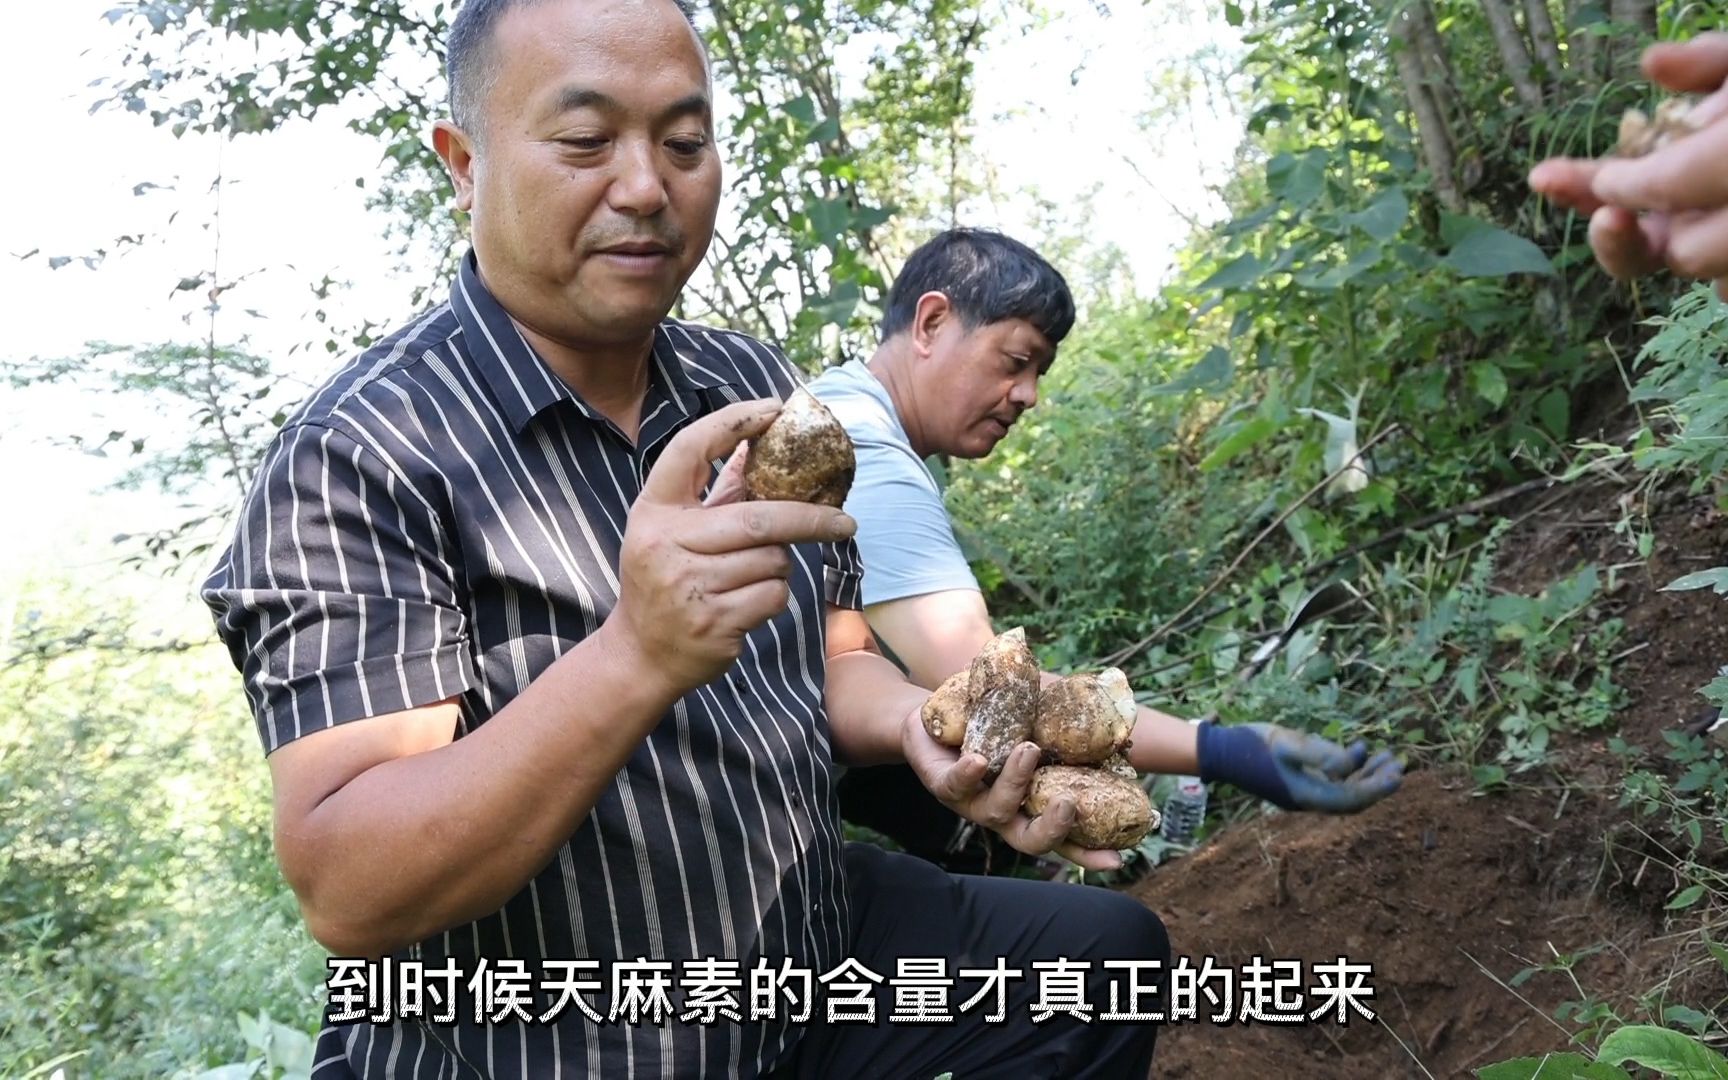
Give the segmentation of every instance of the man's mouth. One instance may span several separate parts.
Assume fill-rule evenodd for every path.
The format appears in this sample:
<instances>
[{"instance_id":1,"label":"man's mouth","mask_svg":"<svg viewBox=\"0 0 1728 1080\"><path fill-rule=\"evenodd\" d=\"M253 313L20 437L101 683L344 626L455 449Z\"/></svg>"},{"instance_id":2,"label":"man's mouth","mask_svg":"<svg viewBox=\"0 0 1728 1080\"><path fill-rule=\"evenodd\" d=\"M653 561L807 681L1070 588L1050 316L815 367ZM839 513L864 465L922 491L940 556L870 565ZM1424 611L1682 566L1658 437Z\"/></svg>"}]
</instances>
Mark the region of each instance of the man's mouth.
<instances>
[{"instance_id":1,"label":"man's mouth","mask_svg":"<svg viewBox=\"0 0 1728 1080\"><path fill-rule=\"evenodd\" d=\"M649 276L658 277L671 264L672 248L665 244L654 241L629 241L609 245L595 250L601 261L615 273L631 276Z\"/></svg>"},{"instance_id":2,"label":"man's mouth","mask_svg":"<svg viewBox=\"0 0 1728 1080\"><path fill-rule=\"evenodd\" d=\"M632 256L640 257L665 255L670 253L670 249L667 245L651 241L632 241L623 243L610 245L599 250L601 254Z\"/></svg>"}]
</instances>

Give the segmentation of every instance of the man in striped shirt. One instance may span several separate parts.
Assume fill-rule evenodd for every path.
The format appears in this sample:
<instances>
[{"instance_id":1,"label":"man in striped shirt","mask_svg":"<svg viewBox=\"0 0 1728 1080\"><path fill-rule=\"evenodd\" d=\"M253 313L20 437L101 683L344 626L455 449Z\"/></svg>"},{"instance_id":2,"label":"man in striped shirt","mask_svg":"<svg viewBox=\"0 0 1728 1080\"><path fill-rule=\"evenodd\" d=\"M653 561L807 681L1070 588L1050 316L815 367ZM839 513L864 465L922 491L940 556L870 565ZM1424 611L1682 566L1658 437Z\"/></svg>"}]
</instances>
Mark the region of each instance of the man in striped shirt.
<instances>
[{"instance_id":1,"label":"man in striped shirt","mask_svg":"<svg viewBox=\"0 0 1728 1080\"><path fill-rule=\"evenodd\" d=\"M770 424L796 376L778 351L746 337L665 318L711 238L720 188L706 59L685 13L670 0L467 0L448 42L452 118L433 133L474 236L448 299L355 358L308 398L273 441L204 595L243 678L273 774L278 858L314 936L331 950L330 1005L313 1072L316 1077L742 1076L1145 1075L1156 1029L1139 1020L1169 947L1158 919L1129 898L1082 887L950 876L920 861L841 841L834 789L836 763L908 761L943 802L1029 851L1065 850L1071 803L1029 821L1017 811L1036 757L1022 753L987 787L983 761L934 745L917 720L925 696L875 651L861 613L853 520L823 506L738 501L735 448Z\"/></svg>"}]
</instances>

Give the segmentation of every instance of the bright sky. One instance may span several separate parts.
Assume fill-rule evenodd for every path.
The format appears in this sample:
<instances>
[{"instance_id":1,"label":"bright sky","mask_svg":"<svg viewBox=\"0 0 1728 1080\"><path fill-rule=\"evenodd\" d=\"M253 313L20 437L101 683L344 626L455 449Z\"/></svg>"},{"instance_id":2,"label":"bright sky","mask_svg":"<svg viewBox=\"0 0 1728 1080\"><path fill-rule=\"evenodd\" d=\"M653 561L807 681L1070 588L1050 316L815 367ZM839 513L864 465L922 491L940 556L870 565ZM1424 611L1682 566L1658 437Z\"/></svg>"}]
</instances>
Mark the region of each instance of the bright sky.
<instances>
[{"instance_id":1,"label":"bright sky","mask_svg":"<svg viewBox=\"0 0 1728 1080\"><path fill-rule=\"evenodd\" d=\"M376 171L379 149L335 122L296 123L270 135L226 143L193 137L177 140L142 116L89 110L100 91L87 84L106 73L125 31L103 20L109 0L57 0L17 7L0 42L0 100L8 101L12 161L0 174L0 296L5 297L5 358L73 355L87 342L203 341L206 327L191 293L170 294L176 281L208 269L214 246L211 185L219 169L225 177L221 219L221 276L270 267L227 297L217 336L223 344L247 334L250 346L313 381L335 361L323 354L289 357L287 348L307 337L312 283L327 275L356 283L337 306L354 318L393 321L406 313L410 283L396 278L381 219L367 212L353 178ZM1211 206L1198 168L1228 158L1239 134L1209 120L1153 147L1139 133L1134 116L1148 107L1147 71L1174 65L1221 28L1182 26L1177 5L1117 0L1115 17L1107 18L1088 0L1050 0L1058 19L1021 36L998 36L977 68L978 144L1009 196L998 205L978 207L970 223L997 226L1027 239L1027 190L1069 204L1097 186L1094 225L1127 252L1142 290L1158 283L1187 227L1119 157L1128 153L1165 196L1194 212ZM8 590L30 573L99 572L113 560L106 538L174 518L175 506L156 496L98 493L118 464L49 445L50 436L148 427L149 421L104 401L65 392L20 392L0 387L0 502L10 518L0 533L0 611ZM78 262L50 271L49 256L87 254L125 234L144 234L147 241L89 271ZM133 186L146 182L164 186L135 196Z\"/></svg>"}]
</instances>

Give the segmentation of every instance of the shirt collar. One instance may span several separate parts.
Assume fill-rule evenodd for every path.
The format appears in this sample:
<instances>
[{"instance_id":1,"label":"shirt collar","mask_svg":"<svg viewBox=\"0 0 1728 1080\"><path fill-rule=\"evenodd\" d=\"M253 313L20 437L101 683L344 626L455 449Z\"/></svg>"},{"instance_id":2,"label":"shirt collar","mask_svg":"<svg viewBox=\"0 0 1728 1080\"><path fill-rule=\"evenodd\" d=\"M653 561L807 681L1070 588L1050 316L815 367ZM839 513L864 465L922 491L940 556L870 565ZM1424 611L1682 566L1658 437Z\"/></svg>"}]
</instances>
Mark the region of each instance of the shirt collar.
<instances>
[{"instance_id":1,"label":"shirt collar","mask_svg":"<svg viewBox=\"0 0 1728 1080\"><path fill-rule=\"evenodd\" d=\"M570 402L585 418L597 423L605 420L551 370L528 343L504 309L481 280L472 249L462 259L456 279L451 285L450 302L466 340L468 353L502 407L515 433L520 434L534 417L562 401ZM675 322L664 320L655 328L649 373L649 401L655 400L657 389L677 404L687 417L694 411L707 411L701 391L734 384L689 362L674 340L672 329L679 330L678 337L694 345L694 339Z\"/></svg>"}]
</instances>

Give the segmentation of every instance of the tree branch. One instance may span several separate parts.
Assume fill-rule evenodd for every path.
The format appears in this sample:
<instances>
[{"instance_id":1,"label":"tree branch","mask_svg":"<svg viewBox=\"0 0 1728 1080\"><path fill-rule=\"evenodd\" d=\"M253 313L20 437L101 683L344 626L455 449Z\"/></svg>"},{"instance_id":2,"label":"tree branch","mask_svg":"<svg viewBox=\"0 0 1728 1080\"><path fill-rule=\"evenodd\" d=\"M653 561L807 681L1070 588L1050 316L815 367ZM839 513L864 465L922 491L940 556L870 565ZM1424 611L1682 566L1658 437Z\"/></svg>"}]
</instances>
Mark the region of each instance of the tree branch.
<instances>
[{"instance_id":1,"label":"tree branch","mask_svg":"<svg viewBox=\"0 0 1728 1080\"><path fill-rule=\"evenodd\" d=\"M1425 82L1444 120L1449 123L1459 118L1460 114L1454 73L1450 63L1448 49L1440 36L1430 0L1415 0L1405 9L1410 19L1410 40L1415 46L1425 77Z\"/></svg>"},{"instance_id":2,"label":"tree branch","mask_svg":"<svg viewBox=\"0 0 1728 1080\"><path fill-rule=\"evenodd\" d=\"M1591 88L1599 85L1602 78L1600 40L1592 28L1594 24L1581 23L1582 9L1594 6L1586 0L1566 0L1566 24L1569 28L1568 49L1569 70Z\"/></svg>"},{"instance_id":3,"label":"tree branch","mask_svg":"<svg viewBox=\"0 0 1728 1080\"><path fill-rule=\"evenodd\" d=\"M1481 0L1493 39L1518 96L1525 105L1533 109L1540 108L1543 102L1543 95L1532 73L1530 54L1513 12L1504 0Z\"/></svg>"},{"instance_id":4,"label":"tree branch","mask_svg":"<svg viewBox=\"0 0 1728 1080\"><path fill-rule=\"evenodd\" d=\"M1394 41L1393 56L1413 117L1418 138L1431 175L1435 193L1442 205L1456 214L1464 209L1463 201L1456 185L1454 152L1447 122L1430 87L1430 79L1415 40L1419 23L1412 11L1413 6L1425 6L1426 0L1420 4L1407 7L1395 17L1391 30Z\"/></svg>"},{"instance_id":5,"label":"tree branch","mask_svg":"<svg viewBox=\"0 0 1728 1080\"><path fill-rule=\"evenodd\" d=\"M1537 59L1542 66L1543 84L1551 89L1558 86L1564 72L1563 62L1559 51L1556 30L1547 0L1524 0L1525 20Z\"/></svg>"}]
</instances>

